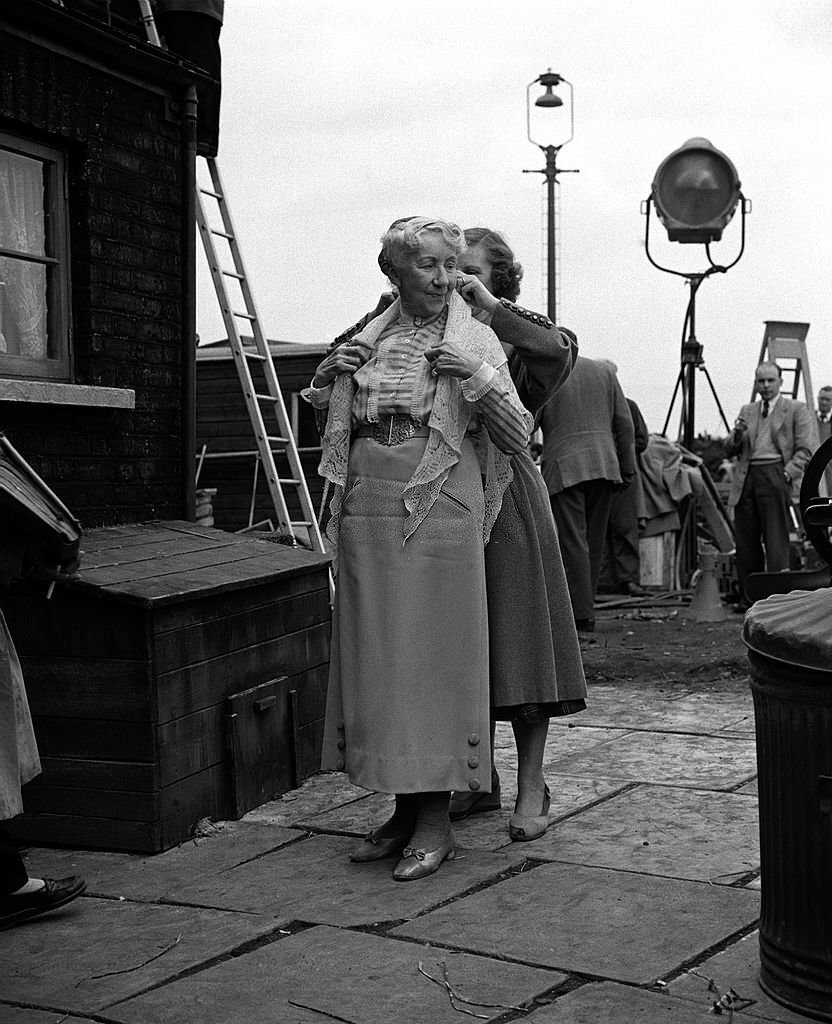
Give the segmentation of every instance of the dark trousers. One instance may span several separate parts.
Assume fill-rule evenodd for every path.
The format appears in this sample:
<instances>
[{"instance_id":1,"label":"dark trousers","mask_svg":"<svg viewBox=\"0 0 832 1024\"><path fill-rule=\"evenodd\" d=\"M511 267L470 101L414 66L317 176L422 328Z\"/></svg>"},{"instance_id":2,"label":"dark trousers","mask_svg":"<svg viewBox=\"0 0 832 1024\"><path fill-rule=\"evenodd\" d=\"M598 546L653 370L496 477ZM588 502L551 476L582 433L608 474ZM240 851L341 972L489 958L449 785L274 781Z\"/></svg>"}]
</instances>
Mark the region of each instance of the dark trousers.
<instances>
[{"instance_id":1,"label":"dark trousers","mask_svg":"<svg viewBox=\"0 0 832 1024\"><path fill-rule=\"evenodd\" d=\"M629 583L640 584L640 562L638 516L639 488L636 481L632 481L627 487L613 495L610 509L608 533L609 541L609 571L614 581L620 588Z\"/></svg>"},{"instance_id":2,"label":"dark trousers","mask_svg":"<svg viewBox=\"0 0 832 1024\"><path fill-rule=\"evenodd\" d=\"M158 12L157 17L158 27L169 50L207 72L216 81L216 85L204 86L200 85L197 90L198 107L197 116L197 151L200 156L213 157L217 156L220 116L221 80L221 55L219 43L221 24L217 19L199 13L175 12Z\"/></svg>"},{"instance_id":3,"label":"dark trousers","mask_svg":"<svg viewBox=\"0 0 832 1024\"><path fill-rule=\"evenodd\" d=\"M740 591L744 596L745 580L749 573L766 570L777 571L789 568L789 540L791 489L785 480L783 463L750 465L740 499L734 511L736 562Z\"/></svg>"},{"instance_id":4,"label":"dark trousers","mask_svg":"<svg viewBox=\"0 0 832 1024\"><path fill-rule=\"evenodd\" d=\"M613 484L609 480L598 479L583 482L550 496L553 513L556 522L573 612L575 620L594 618L594 598L600 572L613 493Z\"/></svg>"},{"instance_id":5,"label":"dark trousers","mask_svg":"<svg viewBox=\"0 0 832 1024\"><path fill-rule=\"evenodd\" d=\"M18 889L28 881L28 875L24 863L14 840L5 830L0 829L0 898Z\"/></svg>"}]
</instances>

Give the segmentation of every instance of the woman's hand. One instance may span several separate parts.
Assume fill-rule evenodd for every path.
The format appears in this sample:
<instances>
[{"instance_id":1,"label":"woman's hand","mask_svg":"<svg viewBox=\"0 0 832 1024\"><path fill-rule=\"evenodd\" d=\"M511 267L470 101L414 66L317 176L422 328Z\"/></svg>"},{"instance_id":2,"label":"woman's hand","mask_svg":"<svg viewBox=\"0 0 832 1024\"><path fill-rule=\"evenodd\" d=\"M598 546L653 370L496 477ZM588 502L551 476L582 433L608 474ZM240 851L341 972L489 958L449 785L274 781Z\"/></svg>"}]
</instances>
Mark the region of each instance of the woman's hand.
<instances>
[{"instance_id":1,"label":"woman's hand","mask_svg":"<svg viewBox=\"0 0 832 1024\"><path fill-rule=\"evenodd\" d=\"M444 340L438 345L425 351L425 355L435 375L443 374L463 379L471 377L482 365L482 361L469 353L454 343Z\"/></svg>"},{"instance_id":2,"label":"woman's hand","mask_svg":"<svg viewBox=\"0 0 832 1024\"><path fill-rule=\"evenodd\" d=\"M314 388L325 388L341 373L345 372L353 374L366 362L370 354L369 347L358 342L353 342L338 347L328 354L317 367L312 382Z\"/></svg>"},{"instance_id":3,"label":"woman's hand","mask_svg":"<svg viewBox=\"0 0 832 1024\"><path fill-rule=\"evenodd\" d=\"M500 302L475 275L469 275L458 273L456 281L456 289L465 301L471 306L491 313Z\"/></svg>"}]
</instances>

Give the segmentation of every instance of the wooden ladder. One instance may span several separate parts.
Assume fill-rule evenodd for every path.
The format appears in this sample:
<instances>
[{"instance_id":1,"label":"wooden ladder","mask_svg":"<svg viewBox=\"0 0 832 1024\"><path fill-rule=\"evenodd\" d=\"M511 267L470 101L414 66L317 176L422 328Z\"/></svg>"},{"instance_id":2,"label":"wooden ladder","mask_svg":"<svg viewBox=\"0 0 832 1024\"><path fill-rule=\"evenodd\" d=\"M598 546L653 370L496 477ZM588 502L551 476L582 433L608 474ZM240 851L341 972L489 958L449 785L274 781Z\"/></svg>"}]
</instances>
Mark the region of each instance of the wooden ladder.
<instances>
[{"instance_id":1,"label":"wooden ladder","mask_svg":"<svg viewBox=\"0 0 832 1024\"><path fill-rule=\"evenodd\" d=\"M794 399L798 398L801 381L804 389L804 400L809 409L813 411L815 402L807 353L806 336L810 325L808 323L775 321L766 321L759 362L776 362L780 367L783 375L782 394ZM756 389L752 387L751 402L756 398Z\"/></svg>"},{"instance_id":2,"label":"wooden ladder","mask_svg":"<svg viewBox=\"0 0 832 1024\"><path fill-rule=\"evenodd\" d=\"M210 452L205 445L197 458L196 479L198 484L204 462L213 459L249 458L254 460L253 485L248 530L260 524L253 523L257 483L261 467L275 515L272 531L294 547L300 541L313 550L326 551L310 495L270 348L263 332L241 253L216 158L204 157L211 180L210 188L197 185L196 219L253 433L254 447L250 450L227 452ZM138 0L148 42L156 46L162 45L149 0ZM285 496L293 490L301 518L292 519ZM288 465L288 475L280 477L275 456L282 456ZM234 308L227 284L234 281L235 300L239 295L242 309ZM251 332L253 345L244 343L241 325ZM207 203L214 203L216 216L211 221L206 212ZM252 371L259 367L257 387ZM218 248L225 248L222 260Z\"/></svg>"}]
</instances>

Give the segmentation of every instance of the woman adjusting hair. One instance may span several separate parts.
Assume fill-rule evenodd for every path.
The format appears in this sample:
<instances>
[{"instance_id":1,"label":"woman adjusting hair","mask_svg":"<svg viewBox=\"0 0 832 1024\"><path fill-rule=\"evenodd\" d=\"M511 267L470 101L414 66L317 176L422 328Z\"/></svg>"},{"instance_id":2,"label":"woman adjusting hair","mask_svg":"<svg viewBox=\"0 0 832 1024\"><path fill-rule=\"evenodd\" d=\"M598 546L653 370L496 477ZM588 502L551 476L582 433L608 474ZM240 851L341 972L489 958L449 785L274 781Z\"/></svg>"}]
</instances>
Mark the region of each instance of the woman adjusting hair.
<instances>
[{"instance_id":1,"label":"woman adjusting hair","mask_svg":"<svg viewBox=\"0 0 832 1024\"><path fill-rule=\"evenodd\" d=\"M548 826L550 794L543 775L543 759L550 717L571 714L585 709L586 686L567 582L547 489L527 450L512 455L512 479L485 551L489 618L492 719L511 721L517 749L517 800L508 824L511 839L524 842L541 837ZM556 393L571 373L578 346L570 332L560 331L547 317L515 305L523 270L502 234L484 227L465 230L466 247L459 259L458 288L477 318L491 325L508 356L508 366L522 403L535 413L549 400L557 402ZM457 791L451 801L451 819L501 808L499 776L494 771L490 787L485 792Z\"/></svg>"},{"instance_id":2,"label":"woman adjusting hair","mask_svg":"<svg viewBox=\"0 0 832 1024\"><path fill-rule=\"evenodd\" d=\"M351 857L356 862L399 856L392 877L403 882L430 874L456 852L448 811L450 791L487 791L491 777L488 690L488 629L483 550L511 477L510 454L526 450L532 420L517 396L502 348L490 328L477 321L454 289L464 237L457 225L418 216L395 221L383 237L379 262L398 292L397 300L321 361L305 398L327 411L319 471L335 486L327 532L336 547L337 575L322 768L344 770L359 787L397 795L393 817L371 832Z\"/></svg>"}]
</instances>

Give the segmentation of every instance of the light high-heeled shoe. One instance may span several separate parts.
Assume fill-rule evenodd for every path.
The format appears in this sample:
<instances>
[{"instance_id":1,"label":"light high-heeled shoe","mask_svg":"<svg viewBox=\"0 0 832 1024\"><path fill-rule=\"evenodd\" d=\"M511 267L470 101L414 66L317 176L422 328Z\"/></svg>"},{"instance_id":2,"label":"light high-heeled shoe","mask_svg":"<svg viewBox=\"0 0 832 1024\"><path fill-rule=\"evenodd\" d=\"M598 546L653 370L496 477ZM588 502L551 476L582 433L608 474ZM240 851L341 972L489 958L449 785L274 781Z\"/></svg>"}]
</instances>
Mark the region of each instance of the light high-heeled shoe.
<instances>
[{"instance_id":1,"label":"light high-heeled shoe","mask_svg":"<svg viewBox=\"0 0 832 1024\"><path fill-rule=\"evenodd\" d=\"M379 836L376 830L371 830L360 845L350 855L350 860L355 863L365 863L400 855L404 849L410 837L409 833L383 837Z\"/></svg>"},{"instance_id":2,"label":"light high-heeled shoe","mask_svg":"<svg viewBox=\"0 0 832 1024\"><path fill-rule=\"evenodd\" d=\"M393 871L393 878L397 881L409 881L425 877L437 871L444 860L454 860L456 853L454 836L452 831L438 848L428 851L408 846L402 851L402 857Z\"/></svg>"},{"instance_id":3,"label":"light high-heeled shoe","mask_svg":"<svg viewBox=\"0 0 832 1024\"><path fill-rule=\"evenodd\" d=\"M511 816L509 822L509 833L512 841L531 841L539 838L544 835L548 827L548 814L550 806L550 791L548 785L545 785L542 808L540 816L531 817L517 814Z\"/></svg>"}]
</instances>

